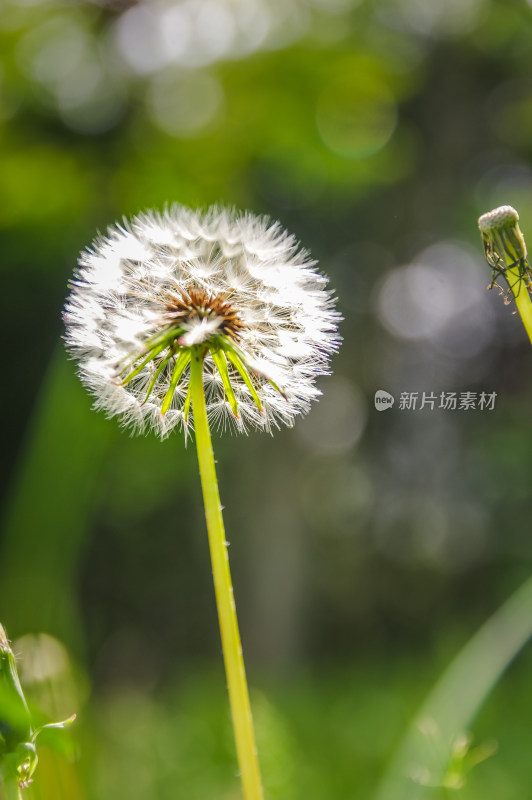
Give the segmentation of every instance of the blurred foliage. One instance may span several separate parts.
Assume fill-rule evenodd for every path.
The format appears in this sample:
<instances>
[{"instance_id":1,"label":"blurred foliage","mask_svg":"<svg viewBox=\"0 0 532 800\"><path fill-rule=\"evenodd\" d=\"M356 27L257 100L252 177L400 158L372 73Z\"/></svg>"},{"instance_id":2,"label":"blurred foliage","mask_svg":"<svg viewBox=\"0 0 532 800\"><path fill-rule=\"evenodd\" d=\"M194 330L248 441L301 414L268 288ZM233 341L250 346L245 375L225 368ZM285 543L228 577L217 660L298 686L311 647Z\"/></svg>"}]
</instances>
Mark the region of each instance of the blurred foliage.
<instances>
[{"instance_id":1,"label":"blurred foliage","mask_svg":"<svg viewBox=\"0 0 532 800\"><path fill-rule=\"evenodd\" d=\"M2 484L6 510L0 546L0 617L14 636L43 631L60 639L94 689L80 726L83 783L68 760L55 769L44 757L33 792L55 797L157 796L232 797L237 792L195 455L178 435L161 444L153 439L130 439L93 411L58 343L65 290L80 249L120 216L175 201L191 205L232 204L280 219L319 260L339 298L344 343L318 406L290 432L215 440L235 584L251 683L263 687L257 701L257 728L272 744L263 744L265 779L272 797L368 797L419 701L458 648L531 572L530 489L532 479L530 350L519 322L495 293L484 292L490 278L475 223L479 214L505 202L519 209L524 236L532 243L532 5L525 0L148 0L140 1L0 0L0 240L5 358ZM521 798L529 785L526 718L532 695L523 660L490 701L475 727L475 741L499 740L499 753L473 771L459 798ZM379 388L392 392L497 392L495 411L374 411L373 394ZM211 683L210 666L191 679L197 661L217 665Z\"/></svg>"}]
</instances>

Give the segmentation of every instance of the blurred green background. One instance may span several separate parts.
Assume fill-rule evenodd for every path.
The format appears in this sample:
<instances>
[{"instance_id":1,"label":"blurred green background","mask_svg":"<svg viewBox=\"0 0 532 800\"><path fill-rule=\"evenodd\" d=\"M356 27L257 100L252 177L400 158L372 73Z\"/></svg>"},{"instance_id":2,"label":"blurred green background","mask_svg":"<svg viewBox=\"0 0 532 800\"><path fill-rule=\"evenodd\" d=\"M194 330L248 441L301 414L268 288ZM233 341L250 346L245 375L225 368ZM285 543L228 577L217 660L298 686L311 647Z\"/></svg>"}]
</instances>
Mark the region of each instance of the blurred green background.
<instances>
[{"instance_id":1,"label":"blurred green background","mask_svg":"<svg viewBox=\"0 0 532 800\"><path fill-rule=\"evenodd\" d=\"M165 441L130 437L94 411L63 351L61 311L78 252L121 216L176 201L197 208L220 202L278 218L316 256L339 298L344 342L313 411L290 431L215 438L230 555L268 799L393 798L379 787L421 702L462 647L531 573L531 349L520 321L493 291L476 224L478 215L506 202L519 209L524 234L532 244L532 3L525 0L145 0L141 1L0 0L0 247L4 351L2 462L3 524L0 536L0 617L15 645L29 699L48 720L80 713L74 729L43 744L39 769L27 798L233 800L239 794L194 448L178 434ZM529 799L531 791L532 652L525 648L472 719L463 722L480 743L496 739L499 751L471 773L464 788L426 787L407 778L402 798ZM497 392L492 411L400 410L400 392ZM467 697L490 660L490 649L468 669L460 686ZM385 414L374 410L373 396L378 388L393 393L397 404ZM425 783L439 783L421 757L404 768ZM493 654L506 652L505 627L491 645Z\"/></svg>"}]
</instances>

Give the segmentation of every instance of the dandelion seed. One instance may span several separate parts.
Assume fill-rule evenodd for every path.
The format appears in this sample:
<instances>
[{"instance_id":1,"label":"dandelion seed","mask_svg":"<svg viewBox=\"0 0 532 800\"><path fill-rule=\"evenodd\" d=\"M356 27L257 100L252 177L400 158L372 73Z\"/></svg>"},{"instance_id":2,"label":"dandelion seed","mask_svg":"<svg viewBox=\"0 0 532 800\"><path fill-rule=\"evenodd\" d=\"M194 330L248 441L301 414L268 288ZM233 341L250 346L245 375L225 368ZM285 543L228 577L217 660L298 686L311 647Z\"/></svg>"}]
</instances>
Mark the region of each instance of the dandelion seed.
<instances>
[{"instance_id":1,"label":"dandelion seed","mask_svg":"<svg viewBox=\"0 0 532 800\"><path fill-rule=\"evenodd\" d=\"M125 424L142 431L151 428L164 438L172 429L189 423L187 392L191 368L183 354L201 349L208 388L207 411L210 420L224 427L228 422L243 432L249 425L269 430L282 424L292 425L296 416L307 411L311 402L319 396L314 379L327 372L330 355L338 348L338 316L324 277L316 271L315 264L279 224L247 214L213 208L202 214L176 205L161 214L149 212L111 229L82 253L64 313L67 347L78 361L80 377L96 397L96 405Z\"/></svg>"}]
</instances>

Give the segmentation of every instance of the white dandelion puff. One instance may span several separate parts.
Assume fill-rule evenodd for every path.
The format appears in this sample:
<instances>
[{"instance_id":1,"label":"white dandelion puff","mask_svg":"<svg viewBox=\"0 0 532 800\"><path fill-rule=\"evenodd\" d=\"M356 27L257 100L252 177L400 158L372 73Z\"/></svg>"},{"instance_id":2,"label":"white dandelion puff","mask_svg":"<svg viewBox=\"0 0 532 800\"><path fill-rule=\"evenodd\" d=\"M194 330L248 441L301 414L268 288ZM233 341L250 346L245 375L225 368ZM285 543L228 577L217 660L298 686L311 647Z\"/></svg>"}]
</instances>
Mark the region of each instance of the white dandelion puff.
<instances>
[{"instance_id":1,"label":"white dandelion puff","mask_svg":"<svg viewBox=\"0 0 532 800\"><path fill-rule=\"evenodd\" d=\"M327 372L330 358L340 342L337 330L340 316L334 309L335 301L326 288L327 280L317 271L307 252L278 224L267 219L215 208L200 213L175 205L162 213L148 212L109 229L107 236L96 239L81 255L64 313L67 349L78 360L80 377L97 399L95 405L137 431L152 429L163 438L175 427L186 427L193 422L189 386L191 354L201 353L209 419L224 428L230 421L240 431L251 425L268 430L281 424L292 425L296 416L307 411L312 400L319 396L314 380Z\"/></svg>"}]
</instances>

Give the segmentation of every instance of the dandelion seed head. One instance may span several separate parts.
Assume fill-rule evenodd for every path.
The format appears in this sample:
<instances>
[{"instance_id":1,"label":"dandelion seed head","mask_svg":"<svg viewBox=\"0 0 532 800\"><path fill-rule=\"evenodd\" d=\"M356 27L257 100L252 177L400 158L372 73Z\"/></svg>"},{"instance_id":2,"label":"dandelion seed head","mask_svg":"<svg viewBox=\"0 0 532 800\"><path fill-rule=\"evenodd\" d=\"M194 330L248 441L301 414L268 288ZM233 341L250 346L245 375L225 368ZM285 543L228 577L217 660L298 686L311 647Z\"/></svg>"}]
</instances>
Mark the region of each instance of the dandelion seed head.
<instances>
[{"instance_id":1,"label":"dandelion seed head","mask_svg":"<svg viewBox=\"0 0 532 800\"><path fill-rule=\"evenodd\" d=\"M314 384L319 375L328 374L330 357L339 347L338 325L340 318L324 278L306 252L276 221L214 207L205 212L196 212L176 204L162 213L147 212L111 228L81 254L64 313L67 349L78 360L80 378L96 398L94 405L138 433L151 429L164 439L174 428L188 428L193 422L189 393L189 356L194 350L204 356L204 382L208 414L212 425L244 431L253 426L270 431L284 424L291 426L296 416L307 411L311 402L320 395Z\"/></svg>"}]
</instances>

